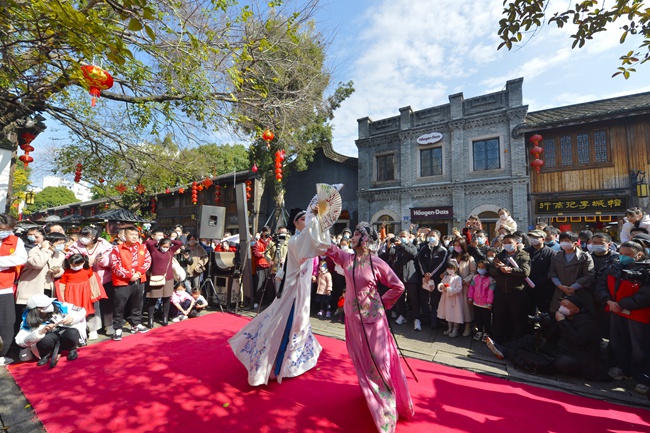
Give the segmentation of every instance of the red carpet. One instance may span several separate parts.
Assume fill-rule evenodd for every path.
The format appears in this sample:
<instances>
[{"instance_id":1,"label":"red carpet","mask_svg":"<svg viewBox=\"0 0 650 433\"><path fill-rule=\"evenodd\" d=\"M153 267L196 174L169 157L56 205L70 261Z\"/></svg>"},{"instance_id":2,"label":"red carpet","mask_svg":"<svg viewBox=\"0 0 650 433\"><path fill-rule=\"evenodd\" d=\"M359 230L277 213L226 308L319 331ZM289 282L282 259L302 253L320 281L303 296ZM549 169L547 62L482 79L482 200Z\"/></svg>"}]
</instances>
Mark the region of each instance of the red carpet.
<instances>
[{"instance_id":1,"label":"red carpet","mask_svg":"<svg viewBox=\"0 0 650 433\"><path fill-rule=\"evenodd\" d=\"M69 362L63 358L54 370L31 363L10 366L10 371L50 433L71 432L211 432L344 432L375 433L374 427L342 341L318 336L324 349L317 368L300 377L258 388L248 387L244 369L231 352L226 340L248 320L231 314L215 313L151 331L147 334L128 337L121 342L106 342L81 349L78 361ZM650 432L650 411L626 407L516 383L422 361L410 360L420 382L409 380L416 411L414 420L398 422L398 433L433 432L590 432Z\"/></svg>"}]
</instances>

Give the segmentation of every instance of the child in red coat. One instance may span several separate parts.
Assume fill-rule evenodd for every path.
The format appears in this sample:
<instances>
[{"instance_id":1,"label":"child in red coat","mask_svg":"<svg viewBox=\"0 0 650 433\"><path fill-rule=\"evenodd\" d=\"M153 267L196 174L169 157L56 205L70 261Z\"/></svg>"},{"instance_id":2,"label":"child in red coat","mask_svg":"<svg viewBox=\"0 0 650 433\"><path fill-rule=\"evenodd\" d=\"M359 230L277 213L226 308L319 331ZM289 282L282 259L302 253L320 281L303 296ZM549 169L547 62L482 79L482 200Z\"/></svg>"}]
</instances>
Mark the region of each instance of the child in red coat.
<instances>
[{"instance_id":1,"label":"child in red coat","mask_svg":"<svg viewBox=\"0 0 650 433\"><path fill-rule=\"evenodd\" d=\"M98 338L97 332L101 327L101 315L99 309L99 300L107 298L100 278L92 269L89 265L88 257L79 253L75 253L66 258L64 263L65 271L58 284L57 295L59 301L69 303L84 308L87 314L86 322L88 327L88 339L93 340Z\"/></svg>"}]
</instances>

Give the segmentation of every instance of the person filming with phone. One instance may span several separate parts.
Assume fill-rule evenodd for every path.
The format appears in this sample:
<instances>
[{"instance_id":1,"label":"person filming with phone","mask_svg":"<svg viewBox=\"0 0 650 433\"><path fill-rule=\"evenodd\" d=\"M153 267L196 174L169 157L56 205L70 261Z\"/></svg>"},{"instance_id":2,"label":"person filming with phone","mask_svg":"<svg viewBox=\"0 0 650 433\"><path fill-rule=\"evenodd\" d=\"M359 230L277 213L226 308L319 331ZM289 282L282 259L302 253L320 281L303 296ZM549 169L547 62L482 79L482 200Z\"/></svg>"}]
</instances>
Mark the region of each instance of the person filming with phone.
<instances>
[{"instance_id":1,"label":"person filming with phone","mask_svg":"<svg viewBox=\"0 0 650 433\"><path fill-rule=\"evenodd\" d=\"M50 368L54 368L57 364L61 353L67 353L68 362L78 358L77 347L86 340L86 309L68 303L60 302L43 294L38 294L32 296L27 302L20 330L15 339L17 345L24 348L30 348L33 354L39 358L38 366L44 365L49 362Z\"/></svg>"}]
</instances>

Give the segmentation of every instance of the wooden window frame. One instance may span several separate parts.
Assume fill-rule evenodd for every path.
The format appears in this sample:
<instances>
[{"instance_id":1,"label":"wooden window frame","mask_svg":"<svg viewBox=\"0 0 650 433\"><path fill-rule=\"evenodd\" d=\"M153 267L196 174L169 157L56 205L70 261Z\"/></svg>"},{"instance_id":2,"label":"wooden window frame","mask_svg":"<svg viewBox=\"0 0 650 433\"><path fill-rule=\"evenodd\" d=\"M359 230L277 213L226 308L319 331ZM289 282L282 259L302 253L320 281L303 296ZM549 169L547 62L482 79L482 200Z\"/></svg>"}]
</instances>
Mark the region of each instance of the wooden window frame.
<instances>
[{"instance_id":1,"label":"wooden window frame","mask_svg":"<svg viewBox=\"0 0 650 433\"><path fill-rule=\"evenodd\" d=\"M444 175L444 152L441 146L435 146L431 147L417 149L419 150L419 178L428 178L433 177L440 176ZM423 152L436 150L434 149L440 149L440 174L430 174L426 175L422 173L423 167L423 158L422 156Z\"/></svg>"},{"instance_id":2,"label":"wooden window frame","mask_svg":"<svg viewBox=\"0 0 650 433\"><path fill-rule=\"evenodd\" d=\"M397 179L397 158L395 152L388 153L378 154L374 156L374 179L375 183L379 184L394 183ZM392 157L393 168L392 177L391 179L379 179L379 158Z\"/></svg>"},{"instance_id":3,"label":"wooden window frame","mask_svg":"<svg viewBox=\"0 0 650 433\"><path fill-rule=\"evenodd\" d=\"M472 168L472 172L483 172L503 169L503 162L501 156L502 151L501 146L501 137L497 137L481 138L483 139L472 140L471 154ZM477 143L487 142L492 140L496 140L498 145L497 153L497 157L499 166L495 168L477 168L476 163L475 154L475 150Z\"/></svg>"},{"instance_id":4,"label":"wooden window frame","mask_svg":"<svg viewBox=\"0 0 650 433\"><path fill-rule=\"evenodd\" d=\"M605 127L586 129L573 129L551 134L546 135L540 144L546 153L546 149L543 143L547 140L553 139L555 143L555 166L550 167L545 164L542 168L542 172L550 172L574 170L581 170L587 168L598 168L614 166L612 151L612 146L609 128ZM596 162L595 133L601 131L605 133L606 147L608 160L604 162ZM589 161L584 163L580 163L578 152L578 136L587 134L589 138ZM561 142L562 137L571 137L571 149L572 165L563 165ZM540 156L542 160L546 161L546 154L542 153Z\"/></svg>"}]
</instances>

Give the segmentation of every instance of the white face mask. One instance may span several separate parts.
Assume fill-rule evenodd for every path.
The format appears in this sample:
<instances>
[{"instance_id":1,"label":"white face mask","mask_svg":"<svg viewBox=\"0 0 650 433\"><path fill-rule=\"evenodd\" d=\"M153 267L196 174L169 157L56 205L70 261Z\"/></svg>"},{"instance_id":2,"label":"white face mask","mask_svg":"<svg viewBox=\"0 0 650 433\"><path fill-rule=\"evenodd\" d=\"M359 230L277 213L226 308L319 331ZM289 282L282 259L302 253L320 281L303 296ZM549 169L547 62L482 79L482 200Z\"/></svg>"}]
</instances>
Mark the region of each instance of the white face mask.
<instances>
[{"instance_id":1,"label":"white face mask","mask_svg":"<svg viewBox=\"0 0 650 433\"><path fill-rule=\"evenodd\" d=\"M502 220L507 220L508 216L507 214L500 214L499 217Z\"/></svg>"},{"instance_id":2,"label":"white face mask","mask_svg":"<svg viewBox=\"0 0 650 433\"><path fill-rule=\"evenodd\" d=\"M569 316L572 314L570 310L564 306L560 306L558 309L558 312L563 315L565 316Z\"/></svg>"},{"instance_id":3,"label":"white face mask","mask_svg":"<svg viewBox=\"0 0 650 433\"><path fill-rule=\"evenodd\" d=\"M494 257L492 256L488 257L487 256L487 260L490 262L493 262L494 261Z\"/></svg>"},{"instance_id":4,"label":"white face mask","mask_svg":"<svg viewBox=\"0 0 650 433\"><path fill-rule=\"evenodd\" d=\"M564 250L569 250L573 248L573 243L569 242L560 242L560 248Z\"/></svg>"},{"instance_id":5,"label":"white face mask","mask_svg":"<svg viewBox=\"0 0 650 433\"><path fill-rule=\"evenodd\" d=\"M161 246L160 251L164 253L168 252L170 248L168 247L162 247Z\"/></svg>"},{"instance_id":6,"label":"white face mask","mask_svg":"<svg viewBox=\"0 0 650 433\"><path fill-rule=\"evenodd\" d=\"M79 239L79 242L84 245L89 245L91 243L91 239L86 237L83 237Z\"/></svg>"},{"instance_id":7,"label":"white face mask","mask_svg":"<svg viewBox=\"0 0 650 433\"><path fill-rule=\"evenodd\" d=\"M529 243L534 246L540 245L542 242L541 240L536 238L530 237L529 239Z\"/></svg>"},{"instance_id":8,"label":"white face mask","mask_svg":"<svg viewBox=\"0 0 650 433\"><path fill-rule=\"evenodd\" d=\"M84 266L83 265L79 265L77 266L71 265L70 268L73 271L78 271L82 269L83 269Z\"/></svg>"},{"instance_id":9,"label":"white face mask","mask_svg":"<svg viewBox=\"0 0 650 433\"><path fill-rule=\"evenodd\" d=\"M453 269L447 269L446 271L448 275L454 275L456 271Z\"/></svg>"}]
</instances>

